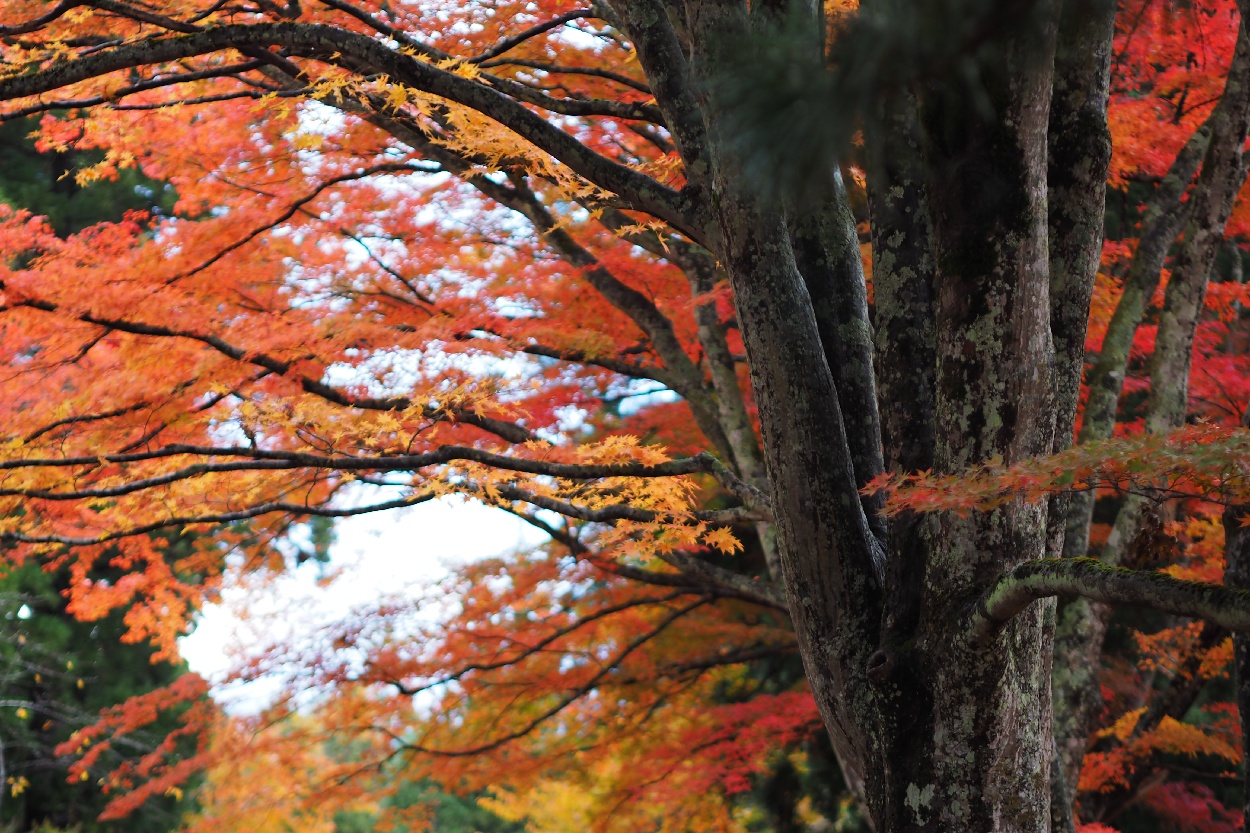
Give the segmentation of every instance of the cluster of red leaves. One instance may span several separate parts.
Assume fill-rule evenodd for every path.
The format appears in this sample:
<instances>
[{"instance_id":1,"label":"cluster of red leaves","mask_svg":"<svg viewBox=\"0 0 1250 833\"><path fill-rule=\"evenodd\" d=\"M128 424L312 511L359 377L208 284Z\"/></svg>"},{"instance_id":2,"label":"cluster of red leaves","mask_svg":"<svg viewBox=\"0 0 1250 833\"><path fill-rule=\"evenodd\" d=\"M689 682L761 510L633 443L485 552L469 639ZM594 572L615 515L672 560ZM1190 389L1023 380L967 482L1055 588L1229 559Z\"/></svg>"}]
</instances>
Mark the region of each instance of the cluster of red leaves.
<instances>
[{"instance_id":1,"label":"cluster of red leaves","mask_svg":"<svg viewBox=\"0 0 1250 833\"><path fill-rule=\"evenodd\" d=\"M821 718L807 689L774 695L760 694L745 702L709 708L703 724L679 736L676 743L664 751L673 761L668 765L674 769L680 764L696 773L686 786L698 790L723 790L730 794L743 792L752 788L752 777L765 772L781 750L792 748L821 730ZM697 749L697 757L690 754Z\"/></svg>"},{"instance_id":2,"label":"cluster of red leaves","mask_svg":"<svg viewBox=\"0 0 1250 833\"><path fill-rule=\"evenodd\" d=\"M1233 833L1244 829L1244 818L1241 812L1226 808L1216 797L1210 788L1198 783L1176 781L1163 784L1148 792L1143 798L1143 803L1173 830L1179 833Z\"/></svg>"},{"instance_id":3,"label":"cluster of red leaves","mask_svg":"<svg viewBox=\"0 0 1250 833\"><path fill-rule=\"evenodd\" d=\"M1114 150L1110 173L1110 185L1121 188L1140 177L1162 177L1179 150L1208 115L1221 94L1235 44L1239 19L1235 6L1223 0L1198 0L1182 4L1149 0L1129 0L1123 3L1117 20L1111 106L1108 115Z\"/></svg>"},{"instance_id":4,"label":"cluster of red leaves","mask_svg":"<svg viewBox=\"0 0 1250 833\"><path fill-rule=\"evenodd\" d=\"M97 776L104 792L118 794L107 806L101 818L105 820L123 818L141 806L150 797L178 787L213 763L213 757L208 751L209 732L218 712L207 696L210 687L199 675L189 672L168 685L134 697L102 713L98 722L77 732L57 748L57 754L79 756L70 769L70 780L87 780L97 773L97 765L110 748L125 743L129 734L149 726L164 712L179 712L180 725L141 757L126 760L121 767ZM187 747L201 750L196 754L187 754Z\"/></svg>"},{"instance_id":5,"label":"cluster of red leaves","mask_svg":"<svg viewBox=\"0 0 1250 833\"><path fill-rule=\"evenodd\" d=\"M1016 500L1037 501L1058 491L1092 489L1121 494L1137 492L1168 498L1196 498L1215 503L1240 503L1250 499L1250 431L1207 424L1197 424L1163 434L1138 433L1134 435L1080 444L1054 455L1009 463L993 459L970 471L948 476L927 471L911 474L884 473L866 486L866 494L886 490L888 511L894 514L905 510L928 512L949 510L964 514L995 507Z\"/></svg>"}]
</instances>

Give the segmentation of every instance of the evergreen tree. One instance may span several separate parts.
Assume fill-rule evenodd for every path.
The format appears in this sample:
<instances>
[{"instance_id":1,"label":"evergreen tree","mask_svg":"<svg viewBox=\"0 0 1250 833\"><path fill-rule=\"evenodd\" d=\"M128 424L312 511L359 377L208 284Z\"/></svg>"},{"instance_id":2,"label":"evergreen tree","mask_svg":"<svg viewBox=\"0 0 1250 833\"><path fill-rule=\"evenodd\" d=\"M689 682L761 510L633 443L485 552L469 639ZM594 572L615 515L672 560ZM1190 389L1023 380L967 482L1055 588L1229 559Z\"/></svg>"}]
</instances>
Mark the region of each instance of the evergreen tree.
<instances>
[{"instance_id":1,"label":"evergreen tree","mask_svg":"<svg viewBox=\"0 0 1250 833\"><path fill-rule=\"evenodd\" d=\"M85 186L79 184L75 176L76 172L100 161L104 154L96 150L73 150L40 152L30 135L39 127L36 119L19 119L0 123L0 202L47 217L58 235L67 236L97 223L120 221L128 211L149 211L155 214L170 214L175 200L173 187L146 176L136 169L124 169L113 179L97 180Z\"/></svg>"}]
</instances>

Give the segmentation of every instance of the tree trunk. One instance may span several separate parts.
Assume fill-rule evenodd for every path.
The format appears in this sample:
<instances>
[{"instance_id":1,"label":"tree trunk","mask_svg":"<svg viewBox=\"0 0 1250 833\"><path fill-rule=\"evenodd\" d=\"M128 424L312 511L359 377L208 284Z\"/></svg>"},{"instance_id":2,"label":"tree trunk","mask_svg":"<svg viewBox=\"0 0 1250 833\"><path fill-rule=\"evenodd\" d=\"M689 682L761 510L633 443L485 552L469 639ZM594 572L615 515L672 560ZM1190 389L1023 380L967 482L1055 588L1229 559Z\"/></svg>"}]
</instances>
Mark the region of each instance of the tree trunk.
<instances>
[{"instance_id":1,"label":"tree trunk","mask_svg":"<svg viewBox=\"0 0 1250 833\"><path fill-rule=\"evenodd\" d=\"M718 128L724 105L712 96L707 102L713 194L723 248L718 254L731 279L752 373L779 536L782 572L809 680L847 777L864 799L878 831L1046 831L1049 827L1051 605L1033 605L988 640L977 640L964 624L986 587L1005 571L1045 554L1046 508L1022 503L968 519L945 514L890 540L889 571L883 576L872 559L882 522L857 490L883 463L864 450L881 447L881 425L904 444L886 446L891 467L931 466L953 473L997 455L1012 461L1051 451L1055 427L1055 352L1051 338L1047 195L1047 125L1055 33L1053 9L1046 9L1043 25L995 44L978 101L935 86L892 103L892 147L909 147L910 157L893 159L896 179L908 181L913 196L891 183L873 188L874 237L885 244L878 327L903 331L934 358L934 373L902 378L893 352L883 351L880 421L870 385L847 374L865 366L858 332L867 332L866 312L854 300L859 270L841 267L837 284L845 301L821 296L830 283L820 281L837 252L827 243L824 260L812 256L812 216L790 217L739 175L747 164ZM713 46L698 58L708 74L736 58L713 47L736 42L752 24L744 10L710 2L685 5L694 42ZM832 211L819 222L844 224L843 231L819 229L841 246L854 235L848 212ZM838 326L820 326L822 309Z\"/></svg>"},{"instance_id":2,"label":"tree trunk","mask_svg":"<svg viewBox=\"0 0 1250 833\"><path fill-rule=\"evenodd\" d=\"M1237 588L1250 588L1250 506L1246 505L1229 506L1223 517L1226 539L1226 567L1224 579L1226 585ZM1250 749L1250 672L1250 640L1245 633L1234 634L1234 673L1236 702L1242 716L1242 738L1243 748ZM1244 795L1250 798L1250 768L1246 768L1243 778ZM1250 829L1250 800L1244 800L1243 805L1243 821ZM1242 420L1242 427L1250 427L1250 404Z\"/></svg>"},{"instance_id":3,"label":"tree trunk","mask_svg":"<svg viewBox=\"0 0 1250 833\"><path fill-rule=\"evenodd\" d=\"M1046 140L1054 41L1052 20L1037 30L1001 46L1001 59L982 76L994 118L978 120L973 104L944 97L924 104L936 268L936 339L937 349L935 470L957 472L997 455L1009 462L1047 452L1053 443L1055 398L1054 351L1050 332L1046 197L1047 165ZM1049 667L1051 637L1045 605L1034 606L1015 619L989 645L971 645L956 623L995 575L1044 554L1045 510L1038 506L1017 504L966 519L945 513L929 527L930 554L914 652L920 676L933 699L933 738L918 737L912 742L929 743L933 802L921 809L926 783L896 785L906 821L945 830L1045 830L1049 828L1049 767L1051 751Z\"/></svg>"},{"instance_id":4,"label":"tree trunk","mask_svg":"<svg viewBox=\"0 0 1250 833\"><path fill-rule=\"evenodd\" d=\"M1131 342L1147 301L1156 286L1163 257L1187 217L1186 233L1175 258L1149 368L1152 389L1146 407L1146 430L1161 432L1181 426L1188 401L1190 363L1196 326L1214 259L1223 243L1224 226L1245 176L1242 154L1250 121L1250 37L1242 26L1223 96L1212 114L1179 155L1150 210L1142 240L1104 343L1103 354L1091 372L1090 393L1081 439L1087 441L1110 436ZM1094 728L1101 702L1097 677L1102 646L1112 607L1079 597L1065 604L1060 614L1056 658L1060 671L1055 678L1057 742L1070 789L1075 789L1088 737ZM1114 567L1129 557L1147 508L1147 498L1132 494L1124 500L1100 559ZM1079 544L1087 542L1094 499L1089 493L1070 510L1068 531ZM1202 151L1201 173L1183 213L1180 198L1193 175L1198 150Z\"/></svg>"}]
</instances>

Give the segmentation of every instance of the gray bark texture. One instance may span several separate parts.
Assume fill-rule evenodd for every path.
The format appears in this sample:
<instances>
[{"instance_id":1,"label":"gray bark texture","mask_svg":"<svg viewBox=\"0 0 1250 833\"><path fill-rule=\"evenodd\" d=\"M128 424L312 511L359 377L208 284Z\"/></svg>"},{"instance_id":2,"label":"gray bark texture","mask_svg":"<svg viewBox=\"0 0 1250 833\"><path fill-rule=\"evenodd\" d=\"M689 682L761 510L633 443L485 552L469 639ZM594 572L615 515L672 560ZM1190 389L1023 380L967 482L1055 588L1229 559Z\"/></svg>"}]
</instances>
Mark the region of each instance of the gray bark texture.
<instances>
[{"instance_id":1,"label":"gray bark texture","mask_svg":"<svg viewBox=\"0 0 1250 833\"><path fill-rule=\"evenodd\" d=\"M1250 589L1250 505L1231 505L1224 514L1226 568L1224 578L1225 584L1236 589ZM1237 706L1243 715L1250 714L1250 641L1245 633L1236 633L1234 637L1234 676ZM1243 748L1250 748L1250 720L1242 720L1242 738ZM1250 825L1250 801L1246 801L1243 808L1243 821ZM1250 796L1250 770L1243 776L1243 787ZM1250 404L1242 420L1242 427L1250 427Z\"/></svg>"},{"instance_id":2,"label":"gray bark texture","mask_svg":"<svg viewBox=\"0 0 1250 833\"><path fill-rule=\"evenodd\" d=\"M1117 403L1127 368L1129 349L1150 297L1154 294L1166 252L1184 227L1184 238L1177 251L1149 367L1151 390L1145 413L1147 431L1162 432L1182 425L1188 399L1190 362L1196 325L1212 265L1224 238L1224 226L1245 174L1242 152L1250 122L1250 38L1242 26L1225 90L1216 108L1183 149L1146 210L1142 237L1100 354L1089 375L1090 393L1079 442L1109 437L1114 427ZM1056 642L1055 711L1057 750L1069 790L1074 792L1086 746L1102 706L1097 677L1101 650L1114 606L1086 596L1075 596L1061 606ZM1113 567L1128 560L1140 533L1148 499L1134 494L1123 501L1100 559ZM1072 501L1067 512L1065 556L1084 556L1093 509L1093 495L1088 493ZM1180 202L1196 172L1198 177L1187 203Z\"/></svg>"}]
</instances>

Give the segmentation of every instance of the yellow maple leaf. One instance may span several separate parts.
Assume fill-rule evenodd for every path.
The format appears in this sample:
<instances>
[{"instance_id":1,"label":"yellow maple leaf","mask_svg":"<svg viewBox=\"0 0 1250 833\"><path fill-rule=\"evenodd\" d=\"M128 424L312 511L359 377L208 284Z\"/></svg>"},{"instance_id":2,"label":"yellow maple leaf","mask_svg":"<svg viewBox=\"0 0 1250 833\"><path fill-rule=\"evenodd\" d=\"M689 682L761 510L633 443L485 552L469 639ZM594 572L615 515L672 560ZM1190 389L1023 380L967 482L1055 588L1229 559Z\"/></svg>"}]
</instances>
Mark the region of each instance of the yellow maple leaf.
<instances>
[{"instance_id":1,"label":"yellow maple leaf","mask_svg":"<svg viewBox=\"0 0 1250 833\"><path fill-rule=\"evenodd\" d=\"M1146 706L1127 712L1118 719L1112 725L1101 730L1097 733L1097 737L1104 738L1113 736L1121 741L1126 740L1133 732L1139 719L1146 712Z\"/></svg>"},{"instance_id":2,"label":"yellow maple leaf","mask_svg":"<svg viewBox=\"0 0 1250 833\"><path fill-rule=\"evenodd\" d=\"M400 84L390 84L386 90L386 96L388 103L392 109L398 111L407 103L409 97L408 90Z\"/></svg>"},{"instance_id":3,"label":"yellow maple leaf","mask_svg":"<svg viewBox=\"0 0 1250 833\"><path fill-rule=\"evenodd\" d=\"M744 548L728 527L721 527L704 534L702 539L704 544L714 548L725 554L732 554Z\"/></svg>"},{"instance_id":4,"label":"yellow maple leaf","mask_svg":"<svg viewBox=\"0 0 1250 833\"><path fill-rule=\"evenodd\" d=\"M19 796L28 788L30 783L26 777L22 776L15 779L11 777L6 780L10 786L11 795L15 797Z\"/></svg>"}]
</instances>

